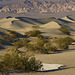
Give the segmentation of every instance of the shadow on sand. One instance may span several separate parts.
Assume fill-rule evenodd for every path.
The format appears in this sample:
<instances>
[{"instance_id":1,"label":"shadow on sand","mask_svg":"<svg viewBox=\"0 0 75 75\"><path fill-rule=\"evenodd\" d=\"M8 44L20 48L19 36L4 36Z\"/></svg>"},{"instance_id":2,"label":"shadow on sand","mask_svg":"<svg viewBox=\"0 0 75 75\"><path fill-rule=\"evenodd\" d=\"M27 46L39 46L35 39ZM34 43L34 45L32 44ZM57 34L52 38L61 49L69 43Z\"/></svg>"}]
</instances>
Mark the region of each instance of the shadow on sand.
<instances>
[{"instance_id":1,"label":"shadow on sand","mask_svg":"<svg viewBox=\"0 0 75 75\"><path fill-rule=\"evenodd\" d=\"M33 23L27 20L28 19L38 23L43 24L42 22L38 21L37 20L37 19L30 18L26 17L14 17L20 20L21 21L29 23L35 25L35 23Z\"/></svg>"}]
</instances>

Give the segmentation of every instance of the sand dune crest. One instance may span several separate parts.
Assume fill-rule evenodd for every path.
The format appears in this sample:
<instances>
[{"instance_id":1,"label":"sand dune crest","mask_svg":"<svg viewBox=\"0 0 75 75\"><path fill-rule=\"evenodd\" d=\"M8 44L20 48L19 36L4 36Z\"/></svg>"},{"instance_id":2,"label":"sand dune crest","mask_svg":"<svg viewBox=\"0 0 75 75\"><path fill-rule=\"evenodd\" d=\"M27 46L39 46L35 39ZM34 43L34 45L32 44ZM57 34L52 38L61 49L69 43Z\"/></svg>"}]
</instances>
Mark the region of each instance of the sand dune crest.
<instances>
[{"instance_id":1,"label":"sand dune crest","mask_svg":"<svg viewBox=\"0 0 75 75\"><path fill-rule=\"evenodd\" d=\"M50 22L39 27L48 28L60 28L60 25L57 23L53 21Z\"/></svg>"}]
</instances>

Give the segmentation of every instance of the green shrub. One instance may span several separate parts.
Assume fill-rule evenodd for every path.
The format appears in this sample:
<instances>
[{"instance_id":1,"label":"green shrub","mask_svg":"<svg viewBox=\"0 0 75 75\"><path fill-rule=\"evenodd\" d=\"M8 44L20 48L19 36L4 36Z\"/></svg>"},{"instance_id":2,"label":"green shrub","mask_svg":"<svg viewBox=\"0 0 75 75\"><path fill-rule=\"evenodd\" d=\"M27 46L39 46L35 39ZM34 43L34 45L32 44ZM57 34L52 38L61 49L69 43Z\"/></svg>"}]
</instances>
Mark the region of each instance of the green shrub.
<instances>
[{"instance_id":1,"label":"green shrub","mask_svg":"<svg viewBox=\"0 0 75 75\"><path fill-rule=\"evenodd\" d=\"M42 67L42 63L38 60L34 59L36 58L32 56L28 56L25 52L25 54L20 54L13 52L15 53L9 54L5 54L2 59L2 61L0 61L0 70L1 72L5 70L10 70L8 69L12 70L25 71L37 71Z\"/></svg>"},{"instance_id":2,"label":"green shrub","mask_svg":"<svg viewBox=\"0 0 75 75\"><path fill-rule=\"evenodd\" d=\"M26 32L25 35L34 37L38 37L36 36L42 33L38 30L31 30L33 31Z\"/></svg>"},{"instance_id":3,"label":"green shrub","mask_svg":"<svg viewBox=\"0 0 75 75\"><path fill-rule=\"evenodd\" d=\"M37 24L36 26L32 26L33 29L35 30L39 28L40 28Z\"/></svg>"},{"instance_id":4,"label":"green shrub","mask_svg":"<svg viewBox=\"0 0 75 75\"><path fill-rule=\"evenodd\" d=\"M39 34L36 36L40 39L41 39L45 38L40 34Z\"/></svg>"},{"instance_id":5,"label":"green shrub","mask_svg":"<svg viewBox=\"0 0 75 75\"><path fill-rule=\"evenodd\" d=\"M16 41L13 39L15 38L10 37L12 36L5 35L1 36L0 34L0 38L7 41L12 42Z\"/></svg>"},{"instance_id":6,"label":"green shrub","mask_svg":"<svg viewBox=\"0 0 75 75\"><path fill-rule=\"evenodd\" d=\"M38 40L35 45L33 45L31 46L31 50L41 53L47 54L51 52L55 52L57 50L56 47L51 44L51 42L46 39L41 39L43 40Z\"/></svg>"},{"instance_id":7,"label":"green shrub","mask_svg":"<svg viewBox=\"0 0 75 75\"><path fill-rule=\"evenodd\" d=\"M41 39L43 40L38 40L36 43L37 47L41 48L43 46L45 46L43 45L49 41L46 39Z\"/></svg>"},{"instance_id":8,"label":"green shrub","mask_svg":"<svg viewBox=\"0 0 75 75\"><path fill-rule=\"evenodd\" d=\"M38 49L35 45L29 44L28 43L28 48L27 46L28 50L36 52Z\"/></svg>"},{"instance_id":9,"label":"green shrub","mask_svg":"<svg viewBox=\"0 0 75 75\"><path fill-rule=\"evenodd\" d=\"M70 33L69 29L65 26L62 26L58 29L61 31L65 34L70 35Z\"/></svg>"},{"instance_id":10,"label":"green shrub","mask_svg":"<svg viewBox=\"0 0 75 75\"><path fill-rule=\"evenodd\" d=\"M66 37L65 36L64 41L66 41L66 44L70 45L73 41L74 40L70 37Z\"/></svg>"},{"instance_id":11,"label":"green shrub","mask_svg":"<svg viewBox=\"0 0 75 75\"><path fill-rule=\"evenodd\" d=\"M5 43L1 40L0 39L0 44L4 44Z\"/></svg>"},{"instance_id":12,"label":"green shrub","mask_svg":"<svg viewBox=\"0 0 75 75\"><path fill-rule=\"evenodd\" d=\"M9 33L14 37L18 37L18 33L16 31L8 30Z\"/></svg>"},{"instance_id":13,"label":"green shrub","mask_svg":"<svg viewBox=\"0 0 75 75\"><path fill-rule=\"evenodd\" d=\"M12 44L17 48L23 47L26 46L27 48L29 40L27 39L21 38L23 39L20 39Z\"/></svg>"},{"instance_id":14,"label":"green shrub","mask_svg":"<svg viewBox=\"0 0 75 75\"><path fill-rule=\"evenodd\" d=\"M44 44L44 46L48 53L50 52L54 52L57 51L57 48L51 44L53 43L49 41L48 42Z\"/></svg>"},{"instance_id":15,"label":"green shrub","mask_svg":"<svg viewBox=\"0 0 75 75\"><path fill-rule=\"evenodd\" d=\"M20 53L20 51L16 48L10 48L4 51L8 53L11 52L12 53L13 52Z\"/></svg>"},{"instance_id":16,"label":"green shrub","mask_svg":"<svg viewBox=\"0 0 75 75\"><path fill-rule=\"evenodd\" d=\"M70 44L71 44L73 40L71 40L73 39L69 37L66 37L62 38L58 38L53 41L58 45L56 46L60 49L68 49Z\"/></svg>"}]
</instances>

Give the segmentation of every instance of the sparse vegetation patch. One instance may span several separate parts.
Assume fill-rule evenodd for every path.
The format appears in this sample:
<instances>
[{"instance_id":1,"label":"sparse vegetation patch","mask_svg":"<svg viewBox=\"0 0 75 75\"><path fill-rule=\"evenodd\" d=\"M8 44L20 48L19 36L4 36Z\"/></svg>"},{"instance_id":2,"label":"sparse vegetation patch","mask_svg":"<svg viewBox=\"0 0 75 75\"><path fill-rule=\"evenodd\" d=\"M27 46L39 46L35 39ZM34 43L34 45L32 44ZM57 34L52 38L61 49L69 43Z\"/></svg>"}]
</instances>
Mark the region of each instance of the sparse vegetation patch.
<instances>
[{"instance_id":1,"label":"sparse vegetation patch","mask_svg":"<svg viewBox=\"0 0 75 75\"><path fill-rule=\"evenodd\" d=\"M9 34L12 34L10 35L17 38L18 37L18 33L16 31L8 30Z\"/></svg>"},{"instance_id":2,"label":"sparse vegetation patch","mask_svg":"<svg viewBox=\"0 0 75 75\"><path fill-rule=\"evenodd\" d=\"M59 49L68 49L70 44L72 43L73 39L69 37L63 37L65 38L60 38L54 39L55 44L56 42L56 47Z\"/></svg>"},{"instance_id":3,"label":"sparse vegetation patch","mask_svg":"<svg viewBox=\"0 0 75 75\"><path fill-rule=\"evenodd\" d=\"M17 48L23 47L26 46L27 48L29 40L27 39L22 38L17 41L12 44Z\"/></svg>"},{"instance_id":4,"label":"sparse vegetation patch","mask_svg":"<svg viewBox=\"0 0 75 75\"><path fill-rule=\"evenodd\" d=\"M1 40L0 39L0 44L4 44L5 43Z\"/></svg>"},{"instance_id":5,"label":"sparse vegetation patch","mask_svg":"<svg viewBox=\"0 0 75 75\"><path fill-rule=\"evenodd\" d=\"M14 40L15 39L10 36L6 35L1 36L3 35L0 35L0 38L7 41L12 42L16 41Z\"/></svg>"},{"instance_id":6,"label":"sparse vegetation patch","mask_svg":"<svg viewBox=\"0 0 75 75\"><path fill-rule=\"evenodd\" d=\"M42 33L38 30L31 30L33 31L25 32L25 35L29 36L36 37L40 34Z\"/></svg>"},{"instance_id":7,"label":"sparse vegetation patch","mask_svg":"<svg viewBox=\"0 0 75 75\"><path fill-rule=\"evenodd\" d=\"M46 54L57 51L56 47L52 45L52 43L46 39L38 39L40 40L36 41L34 45L30 44L32 45L28 46L28 49L35 52L40 53Z\"/></svg>"},{"instance_id":8,"label":"sparse vegetation patch","mask_svg":"<svg viewBox=\"0 0 75 75\"><path fill-rule=\"evenodd\" d=\"M9 70L14 70L28 72L33 71L37 71L42 67L42 63L38 60L36 60L36 58L32 56L27 55L26 53L24 54L20 54L16 52L11 53L13 54L6 54L0 58L1 59L0 64L0 72L6 72L4 71L11 69Z\"/></svg>"},{"instance_id":9,"label":"sparse vegetation patch","mask_svg":"<svg viewBox=\"0 0 75 75\"><path fill-rule=\"evenodd\" d=\"M62 26L58 29L61 31L65 34L70 35L70 33L69 29L65 26Z\"/></svg>"}]
</instances>

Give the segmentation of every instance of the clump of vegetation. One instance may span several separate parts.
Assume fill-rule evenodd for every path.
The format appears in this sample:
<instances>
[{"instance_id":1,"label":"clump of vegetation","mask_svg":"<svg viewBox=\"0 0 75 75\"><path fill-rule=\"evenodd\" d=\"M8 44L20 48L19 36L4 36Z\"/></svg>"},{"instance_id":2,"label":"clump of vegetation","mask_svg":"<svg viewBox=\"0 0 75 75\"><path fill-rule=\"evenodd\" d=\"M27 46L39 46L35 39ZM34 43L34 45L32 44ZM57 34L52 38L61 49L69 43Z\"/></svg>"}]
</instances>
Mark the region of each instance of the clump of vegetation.
<instances>
[{"instance_id":1,"label":"clump of vegetation","mask_svg":"<svg viewBox=\"0 0 75 75\"><path fill-rule=\"evenodd\" d=\"M26 46L27 48L29 40L27 39L22 38L17 41L12 44L17 48L20 48Z\"/></svg>"},{"instance_id":2,"label":"clump of vegetation","mask_svg":"<svg viewBox=\"0 0 75 75\"><path fill-rule=\"evenodd\" d=\"M7 53L10 53L15 52L20 53L20 51L16 48L10 48L4 51Z\"/></svg>"},{"instance_id":3,"label":"clump of vegetation","mask_svg":"<svg viewBox=\"0 0 75 75\"><path fill-rule=\"evenodd\" d=\"M32 26L33 30L37 30L36 29L40 28L37 24L36 26Z\"/></svg>"},{"instance_id":4,"label":"clump of vegetation","mask_svg":"<svg viewBox=\"0 0 75 75\"><path fill-rule=\"evenodd\" d=\"M48 53L57 51L57 48L54 46L52 44L49 40L48 42L44 44L45 49L49 52Z\"/></svg>"},{"instance_id":5,"label":"clump of vegetation","mask_svg":"<svg viewBox=\"0 0 75 75\"><path fill-rule=\"evenodd\" d=\"M28 49L34 51L35 52L47 54L53 52L55 52L57 50L56 47L51 44L51 42L46 39L40 39L33 45L28 46Z\"/></svg>"},{"instance_id":6,"label":"clump of vegetation","mask_svg":"<svg viewBox=\"0 0 75 75\"><path fill-rule=\"evenodd\" d=\"M16 31L8 30L9 34L13 35L12 36L17 38L18 37L18 33Z\"/></svg>"},{"instance_id":7,"label":"clump of vegetation","mask_svg":"<svg viewBox=\"0 0 75 75\"><path fill-rule=\"evenodd\" d=\"M42 36L44 35L39 34L36 36L40 39L44 39L45 37Z\"/></svg>"},{"instance_id":8,"label":"clump of vegetation","mask_svg":"<svg viewBox=\"0 0 75 75\"><path fill-rule=\"evenodd\" d=\"M63 39L67 42L65 43L69 45L73 42L73 39L72 38L67 36L68 37L66 37Z\"/></svg>"},{"instance_id":9,"label":"clump of vegetation","mask_svg":"<svg viewBox=\"0 0 75 75\"><path fill-rule=\"evenodd\" d=\"M1 40L0 39L0 44L4 44L5 43Z\"/></svg>"},{"instance_id":10,"label":"clump of vegetation","mask_svg":"<svg viewBox=\"0 0 75 75\"><path fill-rule=\"evenodd\" d=\"M53 41L56 43L56 47L59 49L68 49L70 44L72 43L73 39L69 37L66 37L62 38L58 38Z\"/></svg>"},{"instance_id":11,"label":"clump of vegetation","mask_svg":"<svg viewBox=\"0 0 75 75\"><path fill-rule=\"evenodd\" d=\"M0 35L0 38L7 41L12 42L16 41L14 40L15 39L10 36L6 35L1 36L3 35Z\"/></svg>"},{"instance_id":12,"label":"clump of vegetation","mask_svg":"<svg viewBox=\"0 0 75 75\"><path fill-rule=\"evenodd\" d=\"M65 34L70 35L70 33L69 29L65 26L62 26L58 29L61 31Z\"/></svg>"},{"instance_id":13,"label":"clump of vegetation","mask_svg":"<svg viewBox=\"0 0 75 75\"><path fill-rule=\"evenodd\" d=\"M20 53L22 54L20 54L16 52L17 53L13 52L12 54L6 54L3 56L2 57L0 63L0 72L6 72L4 71L11 69L9 70L14 70L27 72L34 71L38 71L40 68L41 70L42 64L39 60L36 60L36 58L32 56L28 56L25 52L25 54Z\"/></svg>"},{"instance_id":14,"label":"clump of vegetation","mask_svg":"<svg viewBox=\"0 0 75 75\"><path fill-rule=\"evenodd\" d=\"M38 30L31 30L33 31L26 32L25 35L29 36L36 37L40 34L42 33Z\"/></svg>"}]
</instances>

